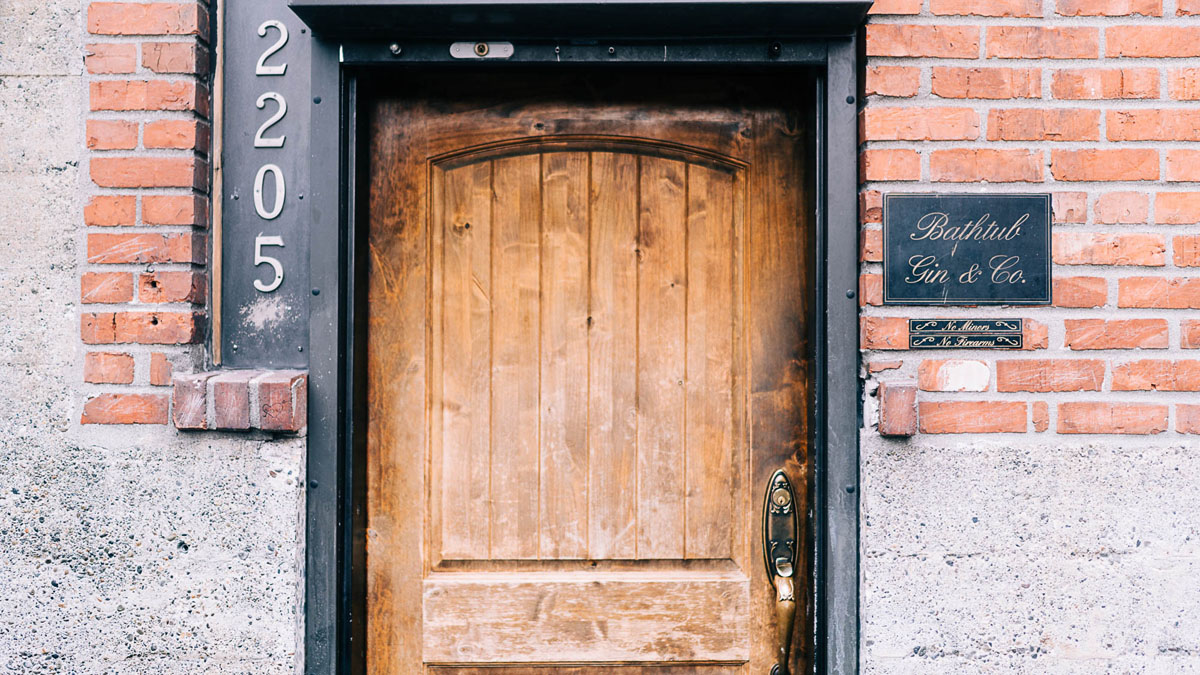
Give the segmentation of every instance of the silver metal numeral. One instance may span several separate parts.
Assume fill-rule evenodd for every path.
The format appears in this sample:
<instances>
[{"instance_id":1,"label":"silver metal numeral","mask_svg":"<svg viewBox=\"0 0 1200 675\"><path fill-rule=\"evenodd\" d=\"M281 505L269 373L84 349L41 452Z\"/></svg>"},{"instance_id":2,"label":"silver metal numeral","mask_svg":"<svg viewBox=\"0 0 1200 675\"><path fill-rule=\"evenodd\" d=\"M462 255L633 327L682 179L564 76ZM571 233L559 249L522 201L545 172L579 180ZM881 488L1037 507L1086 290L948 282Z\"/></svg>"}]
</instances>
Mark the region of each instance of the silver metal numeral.
<instances>
[{"instance_id":1,"label":"silver metal numeral","mask_svg":"<svg viewBox=\"0 0 1200 675\"><path fill-rule=\"evenodd\" d=\"M287 43L289 35L286 26L278 20L268 20L259 26L257 32L260 37L266 37L268 28L276 28L280 33L280 38L264 52L259 58L256 65L255 74L259 76L280 76L286 73L287 63L275 66L269 66L265 64L267 58L279 51Z\"/></svg>"},{"instance_id":2,"label":"silver metal numeral","mask_svg":"<svg viewBox=\"0 0 1200 675\"><path fill-rule=\"evenodd\" d=\"M258 216L265 220L273 220L281 214L286 200L286 188L283 172L277 164L263 164L256 174L253 187L255 209ZM253 148L282 148L286 140L285 133L272 137L266 136L267 131L284 119L287 113L287 102L282 94L270 90L259 96L255 106L260 110L265 110L268 101L274 101L278 108L258 129L253 138ZM285 278L283 264L278 258L264 254L264 246L285 246L282 236L266 236L261 233L254 239L254 266L268 265L275 275L270 281L254 280L253 285L259 292L270 293L279 288ZM289 35L286 26L279 20L269 20L262 23L257 30L259 37L267 37L270 27L279 31L279 38L261 54L256 63L255 76L283 76L286 72L287 64L267 65L268 58L277 53L288 43ZM266 205L265 190L268 174L272 174L274 183L273 200L269 209Z\"/></svg>"},{"instance_id":3,"label":"silver metal numeral","mask_svg":"<svg viewBox=\"0 0 1200 675\"><path fill-rule=\"evenodd\" d=\"M256 102L256 107L261 110L265 108L267 100L272 100L278 104L278 111L261 125L255 135L253 143L254 147L277 148L283 147L287 135L270 138L264 136L265 131L283 119L287 112L287 104L285 98L277 92L266 92L260 96Z\"/></svg>"},{"instance_id":4,"label":"silver metal numeral","mask_svg":"<svg viewBox=\"0 0 1200 675\"><path fill-rule=\"evenodd\" d=\"M274 279L268 283L264 283L260 280L255 280L252 285L261 292L272 292L280 286L284 277L284 272L282 264L277 258L263 255L262 250L263 246L276 246L283 247L284 243L281 236L265 236L261 234L255 238L255 246L254 265L268 264L274 272Z\"/></svg>"},{"instance_id":5,"label":"silver metal numeral","mask_svg":"<svg viewBox=\"0 0 1200 675\"><path fill-rule=\"evenodd\" d=\"M275 164L266 164L260 168L255 178L254 189L254 198L256 213L265 220L272 220L279 216L283 208L285 200L285 185L282 170ZM264 205L264 182L267 173L272 173L274 177L274 202L271 209L267 210Z\"/></svg>"}]
</instances>

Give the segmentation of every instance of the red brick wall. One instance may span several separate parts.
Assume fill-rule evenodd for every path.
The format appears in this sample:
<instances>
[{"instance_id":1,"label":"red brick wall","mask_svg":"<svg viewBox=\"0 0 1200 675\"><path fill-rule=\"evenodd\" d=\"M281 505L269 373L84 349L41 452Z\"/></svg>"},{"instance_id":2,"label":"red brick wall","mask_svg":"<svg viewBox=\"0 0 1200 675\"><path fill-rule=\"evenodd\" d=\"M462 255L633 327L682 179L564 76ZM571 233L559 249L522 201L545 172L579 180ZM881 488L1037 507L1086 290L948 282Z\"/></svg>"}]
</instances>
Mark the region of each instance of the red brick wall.
<instances>
[{"instance_id":1,"label":"red brick wall","mask_svg":"<svg viewBox=\"0 0 1200 675\"><path fill-rule=\"evenodd\" d=\"M1200 406L1194 393L1200 390L1200 351L1200 296L1200 226L1200 95L1200 3L1193 0L877 0L866 30L865 107L861 114L862 344L868 377L868 419L889 435L916 428L918 434L1200 434ZM880 307L881 194L889 192L1048 192L1054 195L1052 308L948 308ZM1027 319L1025 351L905 352L907 317L992 317ZM916 424L911 398L901 395L909 385L916 393ZM874 385L886 382L882 397Z\"/></svg>"},{"instance_id":2,"label":"red brick wall","mask_svg":"<svg viewBox=\"0 0 1200 675\"><path fill-rule=\"evenodd\" d=\"M82 216L86 232L86 264L81 274L81 338L86 348L83 378L88 387L81 420L85 424L168 424L172 366L191 367L200 361L205 333L206 276L211 99L208 86L210 15L207 2L92 2L87 11L88 43L85 61L89 91L89 110L86 131L91 192Z\"/></svg>"}]
</instances>

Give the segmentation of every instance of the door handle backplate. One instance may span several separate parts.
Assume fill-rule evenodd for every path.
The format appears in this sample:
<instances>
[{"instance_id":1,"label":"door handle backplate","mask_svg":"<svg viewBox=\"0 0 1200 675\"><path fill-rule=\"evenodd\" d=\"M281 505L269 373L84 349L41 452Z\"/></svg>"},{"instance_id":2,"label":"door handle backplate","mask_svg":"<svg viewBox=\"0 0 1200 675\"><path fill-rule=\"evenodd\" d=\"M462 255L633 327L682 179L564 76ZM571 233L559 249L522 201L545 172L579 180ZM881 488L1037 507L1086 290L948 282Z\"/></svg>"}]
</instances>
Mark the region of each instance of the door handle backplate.
<instances>
[{"instance_id":1,"label":"door handle backplate","mask_svg":"<svg viewBox=\"0 0 1200 675\"><path fill-rule=\"evenodd\" d=\"M763 515L763 549L768 578L776 592L776 663L771 670L771 675L788 675L790 648L796 608L794 585L794 578L798 562L797 556L798 522L795 492L789 479L782 470L778 470L770 477L764 498Z\"/></svg>"}]
</instances>

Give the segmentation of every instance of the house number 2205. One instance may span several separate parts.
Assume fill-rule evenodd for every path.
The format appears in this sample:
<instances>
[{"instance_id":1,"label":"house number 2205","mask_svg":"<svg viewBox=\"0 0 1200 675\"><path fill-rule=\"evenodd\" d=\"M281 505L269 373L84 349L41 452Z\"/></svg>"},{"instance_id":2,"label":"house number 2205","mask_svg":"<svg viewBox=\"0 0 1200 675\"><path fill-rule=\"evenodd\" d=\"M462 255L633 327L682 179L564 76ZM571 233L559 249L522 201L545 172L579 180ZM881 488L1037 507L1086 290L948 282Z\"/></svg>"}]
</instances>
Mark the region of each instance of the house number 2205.
<instances>
[{"instance_id":1,"label":"house number 2205","mask_svg":"<svg viewBox=\"0 0 1200 675\"><path fill-rule=\"evenodd\" d=\"M265 221L275 220L282 213L286 198L286 183L283 171L277 164L266 162L256 172L253 188L254 203L256 214ZM257 149L283 148L287 135L267 136L268 130L283 120L287 113L287 104L283 95L273 91L261 93L256 102L256 107L269 115L254 135L253 147ZM257 33L260 38L267 38L273 28L278 34L277 39L263 51L255 64L255 77L285 76L287 63L268 64L268 60L285 46L289 37L287 27L279 20L267 20L258 27ZM284 280L284 266L279 259L265 254L263 248L269 246L284 247L282 236L258 234L254 242L254 266L268 265L275 276L270 281L256 280L252 283L258 291L268 293L277 290ZM270 197L266 191L268 186L272 188ZM275 110L269 109L272 102Z\"/></svg>"}]
</instances>

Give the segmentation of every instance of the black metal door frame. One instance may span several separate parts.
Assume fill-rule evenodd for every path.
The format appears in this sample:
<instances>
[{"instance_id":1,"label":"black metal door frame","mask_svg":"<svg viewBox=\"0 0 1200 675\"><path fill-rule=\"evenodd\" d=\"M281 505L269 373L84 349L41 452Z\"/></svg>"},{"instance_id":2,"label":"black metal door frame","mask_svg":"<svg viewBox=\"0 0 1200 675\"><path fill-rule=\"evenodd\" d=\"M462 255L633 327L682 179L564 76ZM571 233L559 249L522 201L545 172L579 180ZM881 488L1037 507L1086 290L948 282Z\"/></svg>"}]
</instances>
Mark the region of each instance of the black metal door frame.
<instances>
[{"instance_id":1,"label":"black metal door frame","mask_svg":"<svg viewBox=\"0 0 1200 675\"><path fill-rule=\"evenodd\" d=\"M365 555L365 342L365 286L362 282L362 238L356 225L362 222L357 182L365 163L357 132L356 79L363 69L384 66L431 68L480 65L480 60L452 58L448 48L453 39L433 37L380 39L338 38L336 27L323 31L318 13L306 16L305 7L320 0L292 0L293 7L312 24L311 181L309 212L311 282L309 416L306 507L305 634L305 672L311 675L345 675L358 672L364 655ZM670 36L666 39L563 41L534 38L515 42L514 58L496 63L545 64L550 67L612 63L650 67L725 66L758 69L809 67L817 70L817 191L813 411L815 559L816 672L832 675L858 674L859 599L858 594L858 431L861 415L858 392L857 187L858 24L870 3L809 1L788 4L847 12L834 35L792 39L773 37L726 39ZM711 3L734 9L768 3ZM326 0L322 7L356 3ZM619 13L625 5L617 1L608 5ZM444 2L413 4L455 7Z\"/></svg>"}]
</instances>

